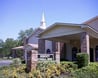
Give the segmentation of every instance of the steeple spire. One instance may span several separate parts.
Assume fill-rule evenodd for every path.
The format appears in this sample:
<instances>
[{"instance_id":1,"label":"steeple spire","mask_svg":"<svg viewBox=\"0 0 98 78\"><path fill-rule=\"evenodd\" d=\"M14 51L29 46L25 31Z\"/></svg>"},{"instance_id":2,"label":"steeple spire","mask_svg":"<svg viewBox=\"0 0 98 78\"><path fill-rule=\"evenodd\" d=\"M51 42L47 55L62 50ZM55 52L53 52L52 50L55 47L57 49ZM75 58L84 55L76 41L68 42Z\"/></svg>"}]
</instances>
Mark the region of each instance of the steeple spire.
<instances>
[{"instance_id":1,"label":"steeple spire","mask_svg":"<svg viewBox=\"0 0 98 78\"><path fill-rule=\"evenodd\" d=\"M42 14L42 18L40 24L40 28L42 29L46 29L46 23L45 19L44 12Z\"/></svg>"}]
</instances>

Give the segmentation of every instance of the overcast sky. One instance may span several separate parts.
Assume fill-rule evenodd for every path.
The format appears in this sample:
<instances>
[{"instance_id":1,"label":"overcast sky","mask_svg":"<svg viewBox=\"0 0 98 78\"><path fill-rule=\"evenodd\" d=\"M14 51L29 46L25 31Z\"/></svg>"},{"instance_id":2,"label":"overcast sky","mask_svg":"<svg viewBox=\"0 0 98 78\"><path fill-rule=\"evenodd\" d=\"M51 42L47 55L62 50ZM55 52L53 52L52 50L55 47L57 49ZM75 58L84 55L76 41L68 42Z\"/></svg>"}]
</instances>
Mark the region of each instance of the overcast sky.
<instances>
[{"instance_id":1,"label":"overcast sky","mask_svg":"<svg viewBox=\"0 0 98 78\"><path fill-rule=\"evenodd\" d=\"M47 26L47 27L52 24L56 22L74 23L81 23L89 19L98 15L98 0L0 0L0 39L6 40L4 39L8 38L12 38L16 39L18 36L18 32L19 34L20 30L23 30L31 28L35 28L39 27L42 13L44 10Z\"/></svg>"}]
</instances>

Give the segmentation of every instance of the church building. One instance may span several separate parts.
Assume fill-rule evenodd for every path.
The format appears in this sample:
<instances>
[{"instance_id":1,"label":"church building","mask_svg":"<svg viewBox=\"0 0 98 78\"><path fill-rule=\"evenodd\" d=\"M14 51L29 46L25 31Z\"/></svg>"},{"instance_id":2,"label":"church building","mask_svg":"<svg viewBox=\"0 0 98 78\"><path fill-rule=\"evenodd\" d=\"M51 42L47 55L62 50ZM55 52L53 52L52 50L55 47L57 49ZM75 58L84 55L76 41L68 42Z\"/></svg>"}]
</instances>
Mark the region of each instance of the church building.
<instances>
[{"instance_id":1,"label":"church building","mask_svg":"<svg viewBox=\"0 0 98 78\"><path fill-rule=\"evenodd\" d=\"M52 60L56 60L58 63L61 59L61 61L75 61L77 60L76 55L76 54L80 52L87 53L90 57L90 61L98 61L98 16L95 17L90 19L91 20L85 21L85 22L81 24L65 23L55 23L48 27L47 28L45 19L44 14L44 12L42 15L42 19L40 23L40 26L36 29L32 35L27 38L24 38L23 42L24 42L25 59L26 61L27 59L27 52L34 50L36 50L38 53L38 58L42 58L47 56L48 58L52 58Z\"/></svg>"},{"instance_id":2,"label":"church building","mask_svg":"<svg viewBox=\"0 0 98 78\"><path fill-rule=\"evenodd\" d=\"M65 23L55 23L50 26L45 30L39 34L39 38L42 40L48 40L52 41L57 42L58 48L59 49L56 49L59 55L58 54L57 58L61 58L57 60L66 60L73 61L77 60L76 55L76 54L80 52L85 53L87 53L90 57L90 61L98 61L98 16L95 17L90 19L91 20L85 21L85 22L81 24ZM41 49L40 46L39 49ZM44 50L45 52L45 49Z\"/></svg>"}]
</instances>

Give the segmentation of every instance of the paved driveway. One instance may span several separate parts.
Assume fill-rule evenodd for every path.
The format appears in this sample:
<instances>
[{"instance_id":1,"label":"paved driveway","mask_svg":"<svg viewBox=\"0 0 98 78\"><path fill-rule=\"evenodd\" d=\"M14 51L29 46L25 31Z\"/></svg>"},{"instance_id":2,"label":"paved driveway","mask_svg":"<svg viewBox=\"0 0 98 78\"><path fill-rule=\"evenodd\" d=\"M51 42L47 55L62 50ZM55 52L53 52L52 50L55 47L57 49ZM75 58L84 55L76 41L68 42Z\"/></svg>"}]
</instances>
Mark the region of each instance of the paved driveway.
<instances>
[{"instance_id":1,"label":"paved driveway","mask_svg":"<svg viewBox=\"0 0 98 78\"><path fill-rule=\"evenodd\" d=\"M0 67L3 66L7 66L11 64L12 62L12 60L0 60Z\"/></svg>"}]
</instances>

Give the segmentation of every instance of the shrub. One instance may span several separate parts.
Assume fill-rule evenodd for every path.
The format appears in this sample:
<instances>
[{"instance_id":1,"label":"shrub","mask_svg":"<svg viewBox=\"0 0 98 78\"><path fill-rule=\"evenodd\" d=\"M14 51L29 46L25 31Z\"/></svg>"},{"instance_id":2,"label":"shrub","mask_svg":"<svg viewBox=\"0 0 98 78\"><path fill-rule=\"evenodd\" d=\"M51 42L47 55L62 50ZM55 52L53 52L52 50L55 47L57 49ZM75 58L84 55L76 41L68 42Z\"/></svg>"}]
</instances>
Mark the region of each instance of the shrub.
<instances>
[{"instance_id":1,"label":"shrub","mask_svg":"<svg viewBox=\"0 0 98 78\"><path fill-rule=\"evenodd\" d=\"M41 72L39 76L42 76L42 78L50 78L54 75L56 74L54 73L58 74L58 70L56 73L56 62L54 61L38 61L37 68L37 70L41 70L39 71ZM37 73L37 75L38 75L38 74Z\"/></svg>"},{"instance_id":2,"label":"shrub","mask_svg":"<svg viewBox=\"0 0 98 78\"><path fill-rule=\"evenodd\" d=\"M81 68L88 65L88 54L84 53L78 53L77 56L77 62L76 63L78 64L78 68Z\"/></svg>"},{"instance_id":3,"label":"shrub","mask_svg":"<svg viewBox=\"0 0 98 78\"><path fill-rule=\"evenodd\" d=\"M25 64L25 60L22 60L21 63L24 64Z\"/></svg>"},{"instance_id":4,"label":"shrub","mask_svg":"<svg viewBox=\"0 0 98 78\"><path fill-rule=\"evenodd\" d=\"M45 71L43 70L49 66L49 65L56 64L56 62L54 61L38 61L37 68L38 69L42 71Z\"/></svg>"},{"instance_id":5,"label":"shrub","mask_svg":"<svg viewBox=\"0 0 98 78\"><path fill-rule=\"evenodd\" d=\"M74 62L69 62L63 61L62 63L61 61L61 66L60 67L61 73L65 74L69 74L70 76L71 72L72 72L78 68L77 64L72 63Z\"/></svg>"},{"instance_id":6,"label":"shrub","mask_svg":"<svg viewBox=\"0 0 98 78\"><path fill-rule=\"evenodd\" d=\"M4 67L0 68L1 73L0 71L0 78L1 78L1 76L5 76L2 78L67 78L64 76L68 76L68 78L71 78L71 74L72 70L76 70L77 69L77 65L72 62L62 62L59 64L58 64L54 61L42 61L44 62L41 61L39 62L38 63L37 69L32 69L32 71L28 73L25 72L26 65L24 65L22 64L17 66L17 65L11 65L7 67ZM16 64L16 62L14 63Z\"/></svg>"},{"instance_id":7,"label":"shrub","mask_svg":"<svg viewBox=\"0 0 98 78\"><path fill-rule=\"evenodd\" d=\"M73 62L68 62L64 61L62 62L61 63L62 66L65 65L65 67L75 69L73 70L77 69L78 66L76 66L78 65Z\"/></svg>"},{"instance_id":8,"label":"shrub","mask_svg":"<svg viewBox=\"0 0 98 78\"><path fill-rule=\"evenodd\" d=\"M16 67L13 65L2 67L0 68L0 78L25 78L25 76L24 75L26 75L26 73L25 73L25 67L26 67L26 65L19 65ZM21 76L21 74L25 74ZM23 77L22 77L23 76Z\"/></svg>"},{"instance_id":9,"label":"shrub","mask_svg":"<svg viewBox=\"0 0 98 78\"><path fill-rule=\"evenodd\" d=\"M75 71L73 75L74 75L75 78L98 78L98 63L92 63L87 66L82 68Z\"/></svg>"},{"instance_id":10,"label":"shrub","mask_svg":"<svg viewBox=\"0 0 98 78\"><path fill-rule=\"evenodd\" d=\"M16 65L20 65L21 63L21 59L19 58L15 58L14 60L13 58L13 63L11 64Z\"/></svg>"},{"instance_id":11,"label":"shrub","mask_svg":"<svg viewBox=\"0 0 98 78\"><path fill-rule=\"evenodd\" d=\"M59 64L55 63L57 62L51 61L43 61L45 62L40 61L39 63L38 61L37 70L40 70L42 77L47 78L56 78L54 77L58 78L59 77L60 78L61 75L66 75L70 76L71 74L71 72L74 72L72 71L77 69L77 64L75 64L72 62L68 62L64 61Z\"/></svg>"}]
</instances>

